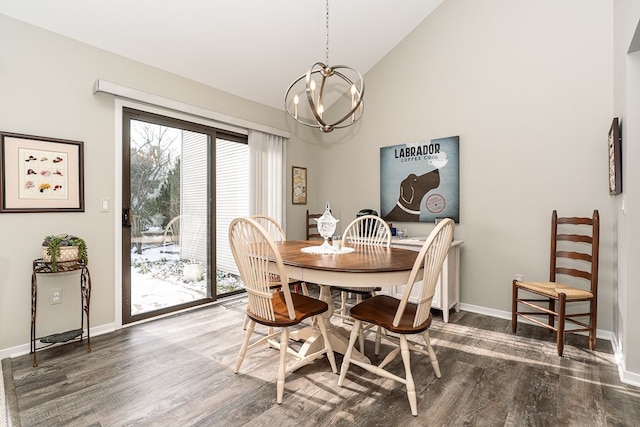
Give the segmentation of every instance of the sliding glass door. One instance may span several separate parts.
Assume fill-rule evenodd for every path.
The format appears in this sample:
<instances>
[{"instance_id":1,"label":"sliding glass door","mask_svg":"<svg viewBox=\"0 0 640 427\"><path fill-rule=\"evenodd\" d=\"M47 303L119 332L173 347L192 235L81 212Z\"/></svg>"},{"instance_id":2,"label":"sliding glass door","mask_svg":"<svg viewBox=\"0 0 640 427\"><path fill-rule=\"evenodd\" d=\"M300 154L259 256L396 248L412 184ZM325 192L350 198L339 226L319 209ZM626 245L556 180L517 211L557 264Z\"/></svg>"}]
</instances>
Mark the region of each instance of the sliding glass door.
<instances>
[{"instance_id":1,"label":"sliding glass door","mask_svg":"<svg viewBox=\"0 0 640 427\"><path fill-rule=\"evenodd\" d=\"M213 301L220 297L240 292L244 290L228 242L228 226L234 217L249 215L249 151L246 136L172 118L126 108L123 113L123 187L122 238L123 244L122 301L123 324Z\"/></svg>"},{"instance_id":2,"label":"sliding glass door","mask_svg":"<svg viewBox=\"0 0 640 427\"><path fill-rule=\"evenodd\" d=\"M122 214L123 268L123 324L211 301L215 298L211 286L210 249L214 236L210 229L213 207L210 202L211 163L210 146L216 135L212 129L148 113L126 109L123 115L123 210Z\"/></svg>"}]
</instances>

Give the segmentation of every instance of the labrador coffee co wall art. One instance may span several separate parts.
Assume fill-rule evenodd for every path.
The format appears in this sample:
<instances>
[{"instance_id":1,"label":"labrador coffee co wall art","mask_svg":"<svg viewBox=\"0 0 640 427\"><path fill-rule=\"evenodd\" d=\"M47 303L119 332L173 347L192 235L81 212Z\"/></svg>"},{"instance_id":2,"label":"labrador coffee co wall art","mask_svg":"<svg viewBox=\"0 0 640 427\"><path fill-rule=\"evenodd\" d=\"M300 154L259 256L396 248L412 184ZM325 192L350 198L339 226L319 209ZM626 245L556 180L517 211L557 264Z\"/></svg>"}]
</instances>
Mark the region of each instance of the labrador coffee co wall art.
<instances>
[{"instance_id":1,"label":"labrador coffee co wall art","mask_svg":"<svg viewBox=\"0 0 640 427\"><path fill-rule=\"evenodd\" d=\"M398 222L434 222L438 218L450 218L459 223L459 136L441 138L380 148L380 178L381 213L384 220Z\"/></svg>"}]
</instances>

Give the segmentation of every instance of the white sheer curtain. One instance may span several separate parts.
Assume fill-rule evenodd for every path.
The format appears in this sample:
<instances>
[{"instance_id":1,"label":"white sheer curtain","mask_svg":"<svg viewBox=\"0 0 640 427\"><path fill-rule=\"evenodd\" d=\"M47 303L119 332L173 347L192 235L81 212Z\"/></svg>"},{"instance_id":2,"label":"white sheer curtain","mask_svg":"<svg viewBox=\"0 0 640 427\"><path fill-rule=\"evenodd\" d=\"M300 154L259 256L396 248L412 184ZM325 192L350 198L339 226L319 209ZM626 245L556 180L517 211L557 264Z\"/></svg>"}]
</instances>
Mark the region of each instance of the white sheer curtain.
<instances>
[{"instance_id":1,"label":"white sheer curtain","mask_svg":"<svg viewBox=\"0 0 640 427\"><path fill-rule=\"evenodd\" d=\"M284 228L286 219L285 200L286 193L285 180L285 173L286 157L285 144L286 138L254 130L249 130L248 135L250 166L250 188L249 192L250 204L250 214L263 214L275 218Z\"/></svg>"}]
</instances>

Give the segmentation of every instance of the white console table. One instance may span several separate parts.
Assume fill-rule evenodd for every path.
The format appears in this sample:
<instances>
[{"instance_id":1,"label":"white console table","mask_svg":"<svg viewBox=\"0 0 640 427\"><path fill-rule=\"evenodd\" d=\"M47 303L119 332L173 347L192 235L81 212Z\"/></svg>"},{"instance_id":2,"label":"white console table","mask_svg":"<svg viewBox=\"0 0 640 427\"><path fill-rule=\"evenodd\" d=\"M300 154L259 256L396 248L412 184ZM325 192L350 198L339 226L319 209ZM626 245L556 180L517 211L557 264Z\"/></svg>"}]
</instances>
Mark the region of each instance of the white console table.
<instances>
[{"instance_id":1,"label":"white console table","mask_svg":"<svg viewBox=\"0 0 640 427\"><path fill-rule=\"evenodd\" d=\"M432 307L438 309L442 310L444 323L447 323L449 318L449 310L454 307L456 312L459 312L460 292L460 249L463 241L459 240L454 240L444 261L440 277L436 286L434 297L432 303ZM419 251L425 242L425 238L392 238L391 246L399 248ZM393 286L395 287L384 288L377 293L389 294L397 298L402 298L404 286Z\"/></svg>"}]
</instances>

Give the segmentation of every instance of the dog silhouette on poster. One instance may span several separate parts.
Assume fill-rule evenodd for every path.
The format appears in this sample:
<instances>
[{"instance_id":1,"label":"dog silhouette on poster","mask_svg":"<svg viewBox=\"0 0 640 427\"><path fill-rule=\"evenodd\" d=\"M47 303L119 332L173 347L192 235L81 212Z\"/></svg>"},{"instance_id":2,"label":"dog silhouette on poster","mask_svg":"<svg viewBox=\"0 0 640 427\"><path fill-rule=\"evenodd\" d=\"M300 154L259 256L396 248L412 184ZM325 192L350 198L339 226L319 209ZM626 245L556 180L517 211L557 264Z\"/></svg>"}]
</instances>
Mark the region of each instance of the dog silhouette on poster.
<instances>
[{"instance_id":1,"label":"dog silhouette on poster","mask_svg":"<svg viewBox=\"0 0 640 427\"><path fill-rule=\"evenodd\" d=\"M420 208L422 201L428 192L439 187L440 183L440 176L439 169L445 166L448 160L446 158L434 158L429 160L429 164L437 169L418 176L412 173L402 180L400 184L398 200L395 207L383 218L387 221L412 222L419 222L420 218Z\"/></svg>"}]
</instances>

